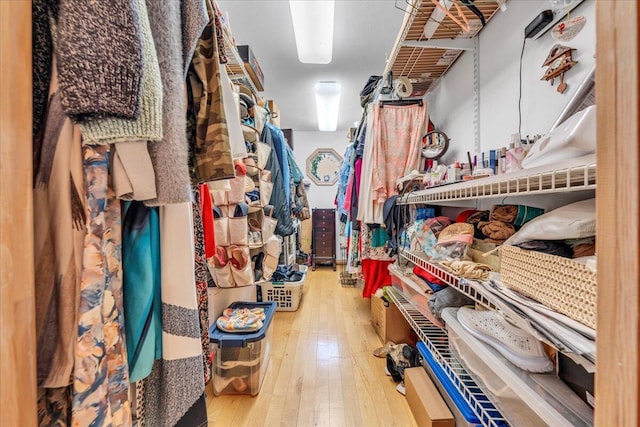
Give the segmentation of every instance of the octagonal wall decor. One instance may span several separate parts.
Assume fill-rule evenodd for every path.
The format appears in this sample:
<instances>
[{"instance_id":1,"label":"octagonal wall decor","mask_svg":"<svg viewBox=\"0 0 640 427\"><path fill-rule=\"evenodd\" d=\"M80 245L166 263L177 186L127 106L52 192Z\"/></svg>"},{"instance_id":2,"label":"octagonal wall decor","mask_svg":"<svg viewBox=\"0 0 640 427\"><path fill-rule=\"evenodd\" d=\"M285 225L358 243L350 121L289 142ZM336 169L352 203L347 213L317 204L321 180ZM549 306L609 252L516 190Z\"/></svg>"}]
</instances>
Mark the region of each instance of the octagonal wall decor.
<instances>
[{"instance_id":1,"label":"octagonal wall decor","mask_svg":"<svg viewBox=\"0 0 640 427\"><path fill-rule=\"evenodd\" d=\"M306 165L306 175L317 185L322 185L329 186L335 184L339 177L341 164L343 159L334 149L325 148L321 148L316 150L307 158Z\"/></svg>"}]
</instances>

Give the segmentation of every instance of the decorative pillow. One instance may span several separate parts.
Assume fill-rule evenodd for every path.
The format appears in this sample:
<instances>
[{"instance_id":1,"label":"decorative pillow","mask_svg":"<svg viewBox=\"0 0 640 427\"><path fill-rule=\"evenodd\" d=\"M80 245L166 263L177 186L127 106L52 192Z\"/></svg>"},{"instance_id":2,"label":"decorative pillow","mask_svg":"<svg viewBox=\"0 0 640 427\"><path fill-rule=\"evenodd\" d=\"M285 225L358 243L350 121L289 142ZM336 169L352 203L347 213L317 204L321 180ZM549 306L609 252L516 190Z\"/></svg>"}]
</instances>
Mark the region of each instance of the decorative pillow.
<instances>
[{"instance_id":1,"label":"decorative pillow","mask_svg":"<svg viewBox=\"0 0 640 427\"><path fill-rule=\"evenodd\" d=\"M556 240L575 239L595 236L596 232L596 207L595 198L570 204L556 209L535 218L528 222L516 233L504 242L504 244L515 245L534 240Z\"/></svg>"}]
</instances>

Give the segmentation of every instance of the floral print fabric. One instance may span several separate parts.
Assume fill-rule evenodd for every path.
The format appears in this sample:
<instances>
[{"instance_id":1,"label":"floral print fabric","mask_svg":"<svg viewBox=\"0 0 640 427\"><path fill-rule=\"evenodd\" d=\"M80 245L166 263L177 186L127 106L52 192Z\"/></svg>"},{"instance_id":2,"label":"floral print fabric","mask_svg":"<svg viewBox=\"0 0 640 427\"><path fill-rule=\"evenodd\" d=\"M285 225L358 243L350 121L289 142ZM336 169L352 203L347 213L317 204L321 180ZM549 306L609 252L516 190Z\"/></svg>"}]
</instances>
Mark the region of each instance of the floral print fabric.
<instances>
[{"instance_id":1,"label":"floral print fabric","mask_svg":"<svg viewBox=\"0 0 640 427\"><path fill-rule=\"evenodd\" d=\"M193 191L194 199L193 203L194 237L195 259L195 284L198 303L198 308L203 355L204 369L204 380L206 384L211 379L211 368L208 357L210 340L208 330L209 325L208 308L208 279L210 275L206 262L204 235L201 206L201 195L199 186L194 186Z\"/></svg>"},{"instance_id":2,"label":"floral print fabric","mask_svg":"<svg viewBox=\"0 0 640 427\"><path fill-rule=\"evenodd\" d=\"M72 420L74 426L132 426L129 396L129 377L124 335L122 286L120 205L109 185L108 167L109 163L109 146L84 146L83 151L83 162L86 180L87 214L87 227L80 290L78 337L75 355Z\"/></svg>"}]
</instances>

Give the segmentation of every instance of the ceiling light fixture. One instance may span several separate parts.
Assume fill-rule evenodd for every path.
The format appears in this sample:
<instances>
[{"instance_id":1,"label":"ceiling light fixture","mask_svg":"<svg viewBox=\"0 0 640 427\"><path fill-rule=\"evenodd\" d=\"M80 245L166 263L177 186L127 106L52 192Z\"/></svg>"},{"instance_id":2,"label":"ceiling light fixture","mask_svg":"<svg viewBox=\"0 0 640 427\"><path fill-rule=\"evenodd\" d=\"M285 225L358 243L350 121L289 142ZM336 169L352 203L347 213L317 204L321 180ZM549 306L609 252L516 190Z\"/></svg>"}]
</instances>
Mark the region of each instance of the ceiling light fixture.
<instances>
[{"instance_id":1,"label":"ceiling light fixture","mask_svg":"<svg viewBox=\"0 0 640 427\"><path fill-rule=\"evenodd\" d=\"M320 131L325 131L332 132L337 130L337 125L341 90L340 84L334 81L321 81L315 84L315 94L318 122L318 127Z\"/></svg>"},{"instance_id":2,"label":"ceiling light fixture","mask_svg":"<svg viewBox=\"0 0 640 427\"><path fill-rule=\"evenodd\" d=\"M334 18L335 0L290 0L289 3L299 61L303 63L318 64L327 64L331 62L332 58L333 37L334 29Z\"/></svg>"}]
</instances>

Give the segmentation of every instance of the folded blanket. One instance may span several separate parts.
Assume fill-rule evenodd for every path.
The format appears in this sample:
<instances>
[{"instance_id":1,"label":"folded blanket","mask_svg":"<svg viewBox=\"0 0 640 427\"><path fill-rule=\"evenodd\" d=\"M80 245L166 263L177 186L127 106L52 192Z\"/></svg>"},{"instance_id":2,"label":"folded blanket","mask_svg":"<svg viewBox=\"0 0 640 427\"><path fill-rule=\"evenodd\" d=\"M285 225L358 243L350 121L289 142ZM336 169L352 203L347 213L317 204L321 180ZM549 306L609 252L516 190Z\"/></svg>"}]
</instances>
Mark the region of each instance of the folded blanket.
<instances>
[{"instance_id":1,"label":"folded blanket","mask_svg":"<svg viewBox=\"0 0 640 427\"><path fill-rule=\"evenodd\" d=\"M488 280L490 271L493 271L489 265L477 263L470 261L463 261L455 260L449 261L445 260L440 262L440 264L457 275L463 277L470 279Z\"/></svg>"},{"instance_id":2,"label":"folded blanket","mask_svg":"<svg viewBox=\"0 0 640 427\"><path fill-rule=\"evenodd\" d=\"M482 221L478 223L478 228L485 236L498 242L502 242L512 236L516 232L513 225L505 222L492 220L493 221Z\"/></svg>"},{"instance_id":3,"label":"folded blanket","mask_svg":"<svg viewBox=\"0 0 640 427\"><path fill-rule=\"evenodd\" d=\"M513 223L518 215L518 205L497 205L493 207L490 216L490 220L495 221L501 221L507 223Z\"/></svg>"}]
</instances>

